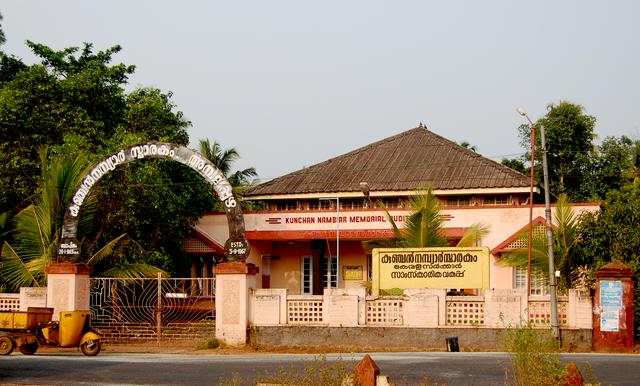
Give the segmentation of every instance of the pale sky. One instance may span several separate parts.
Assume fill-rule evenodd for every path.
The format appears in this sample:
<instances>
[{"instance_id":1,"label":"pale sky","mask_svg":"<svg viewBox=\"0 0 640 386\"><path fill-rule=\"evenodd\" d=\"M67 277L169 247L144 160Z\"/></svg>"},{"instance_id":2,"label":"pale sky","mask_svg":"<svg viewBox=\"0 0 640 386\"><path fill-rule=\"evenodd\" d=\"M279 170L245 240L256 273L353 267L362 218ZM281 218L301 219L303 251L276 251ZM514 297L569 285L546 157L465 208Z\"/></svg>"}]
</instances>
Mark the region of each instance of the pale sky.
<instances>
[{"instance_id":1,"label":"pale sky","mask_svg":"<svg viewBox=\"0 0 640 386\"><path fill-rule=\"evenodd\" d=\"M453 1L410 0L406 1L293 0L231 1L67 1L4 0L0 5L6 42L2 49L31 63L35 60L24 44L27 39L59 49L91 42L98 51L119 43L123 48L113 62L137 65L136 73L130 78L130 87L153 87L173 92L173 101L194 125L189 131L194 146L200 138L216 140L226 148L235 147L243 157L236 168L256 167L262 182L292 172L417 126L421 121L432 131L456 142L469 141L482 155L497 160L522 154L516 128L525 121L514 110L523 105L534 121L546 113L546 105L564 100L583 105L597 120L596 133L601 137L627 135L640 140L640 1L553 0Z\"/></svg>"}]
</instances>

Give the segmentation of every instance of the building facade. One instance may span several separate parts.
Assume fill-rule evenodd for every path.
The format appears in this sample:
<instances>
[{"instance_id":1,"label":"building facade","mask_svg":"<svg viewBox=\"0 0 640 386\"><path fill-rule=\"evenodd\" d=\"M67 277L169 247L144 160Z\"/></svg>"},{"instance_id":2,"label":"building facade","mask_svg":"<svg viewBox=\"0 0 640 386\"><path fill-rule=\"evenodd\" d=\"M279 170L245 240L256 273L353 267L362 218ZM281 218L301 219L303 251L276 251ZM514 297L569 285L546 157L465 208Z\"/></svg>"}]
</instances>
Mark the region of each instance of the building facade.
<instances>
[{"instance_id":1,"label":"building facade","mask_svg":"<svg viewBox=\"0 0 640 386\"><path fill-rule=\"evenodd\" d=\"M407 201L420 190L430 186L440 202L445 221L444 233L453 246L473 223L483 223L490 231L479 243L492 251L490 266L490 287L498 289L526 288L526 272L499 263L501 254L511 249L521 247L517 234L528 227L530 211L538 232L544 232L544 209L538 189L534 189L534 204L530 205L530 178L482 156L420 126L315 165L294 172L254 187L244 194L244 199L263 202L265 210L244 213L246 237L252 249L247 262L255 264L260 270L259 288L286 288L290 294L322 294L325 288L349 288L366 286L371 277L371 255L363 248L363 241L378 238L388 238L393 236L391 225L379 203L383 204L400 227L411 212ZM185 251L201 255L203 276L210 273L210 265L221 259L222 248L228 236L227 218L223 213L208 213L197 223L195 236L185 245ZM532 293L544 293L544 281L537 282L534 277L532 281ZM596 204L573 205L576 211L597 210Z\"/></svg>"}]
</instances>

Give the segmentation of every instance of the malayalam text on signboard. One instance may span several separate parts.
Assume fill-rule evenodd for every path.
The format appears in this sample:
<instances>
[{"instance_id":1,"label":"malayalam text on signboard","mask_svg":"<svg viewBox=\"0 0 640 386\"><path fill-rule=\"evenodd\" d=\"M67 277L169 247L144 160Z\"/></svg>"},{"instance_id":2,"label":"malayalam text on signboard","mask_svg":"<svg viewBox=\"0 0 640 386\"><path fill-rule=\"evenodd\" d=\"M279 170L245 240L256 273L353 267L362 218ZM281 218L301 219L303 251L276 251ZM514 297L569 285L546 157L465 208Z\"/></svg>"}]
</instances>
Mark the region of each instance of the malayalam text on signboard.
<instances>
[{"instance_id":1,"label":"malayalam text on signboard","mask_svg":"<svg viewBox=\"0 0 640 386\"><path fill-rule=\"evenodd\" d=\"M456 248L450 247L448 248L406 248L374 249L372 259L373 267L373 294L379 294L380 289L385 290L396 288L489 288L489 249L485 247L474 247Z\"/></svg>"}]
</instances>

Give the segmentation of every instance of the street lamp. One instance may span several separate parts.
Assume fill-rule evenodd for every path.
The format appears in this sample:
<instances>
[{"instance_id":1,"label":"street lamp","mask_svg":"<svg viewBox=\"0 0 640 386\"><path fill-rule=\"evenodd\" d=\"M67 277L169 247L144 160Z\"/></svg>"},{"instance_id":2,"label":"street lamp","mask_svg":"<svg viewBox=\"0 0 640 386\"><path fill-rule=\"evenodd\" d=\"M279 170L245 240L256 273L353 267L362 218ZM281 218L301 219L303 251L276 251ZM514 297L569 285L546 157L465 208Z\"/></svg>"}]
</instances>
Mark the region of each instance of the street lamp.
<instances>
[{"instance_id":1,"label":"street lamp","mask_svg":"<svg viewBox=\"0 0 640 386\"><path fill-rule=\"evenodd\" d=\"M363 181L359 183L359 187L368 202L368 206L372 208L372 204L370 196L370 187L368 183L369 182Z\"/></svg>"},{"instance_id":2,"label":"street lamp","mask_svg":"<svg viewBox=\"0 0 640 386\"><path fill-rule=\"evenodd\" d=\"M533 233L533 203L534 181L535 150L535 128L532 121L530 120L526 111L522 107L518 107L516 110L519 114L527 118L530 124L531 151L530 172L530 184L529 207L529 222L528 245L528 256L527 279L527 300L531 293L531 265L532 255Z\"/></svg>"},{"instance_id":3,"label":"street lamp","mask_svg":"<svg viewBox=\"0 0 640 386\"><path fill-rule=\"evenodd\" d=\"M335 197L331 198L320 198L319 200L336 200L336 280L336 288L340 287L339 286L340 268L340 262L339 258L340 254L340 229L339 225L340 221L340 206L339 197ZM331 284L332 272L332 260L329 256L328 276L329 280L328 283L328 287L332 288Z\"/></svg>"},{"instance_id":4,"label":"street lamp","mask_svg":"<svg viewBox=\"0 0 640 386\"><path fill-rule=\"evenodd\" d=\"M556 339L560 338L557 314L557 309L556 286L554 262L553 237L552 225L551 218L550 199L548 176L547 153L545 137L545 130L544 125L540 125L543 165L543 179L545 194L545 208L546 230L548 254L549 274L550 297L551 309L551 326L553 335ZM532 133L534 132L535 126L525 110L521 107L517 107L517 112L526 118L530 124ZM530 240L529 248L531 248L531 235ZM533 158L533 147L532 149L532 160ZM533 174L533 163L532 165L532 176Z\"/></svg>"}]
</instances>

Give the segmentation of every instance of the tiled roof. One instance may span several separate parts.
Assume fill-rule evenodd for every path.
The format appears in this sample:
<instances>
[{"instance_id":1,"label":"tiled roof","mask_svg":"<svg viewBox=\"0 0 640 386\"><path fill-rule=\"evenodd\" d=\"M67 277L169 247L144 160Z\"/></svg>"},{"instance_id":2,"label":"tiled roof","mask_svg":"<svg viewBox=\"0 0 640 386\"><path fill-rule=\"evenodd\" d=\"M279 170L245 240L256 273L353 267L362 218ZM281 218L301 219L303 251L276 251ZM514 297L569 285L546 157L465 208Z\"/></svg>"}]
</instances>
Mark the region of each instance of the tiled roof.
<instances>
[{"instance_id":1,"label":"tiled roof","mask_svg":"<svg viewBox=\"0 0 640 386\"><path fill-rule=\"evenodd\" d=\"M244 197L285 194L347 192L360 191L359 182L367 181L371 191L408 191L430 184L434 190L445 190L495 188L520 188L529 186L529 178L501 164L486 158L422 127L418 127L370 144L345 154L266 182L244 192Z\"/></svg>"}]
</instances>

